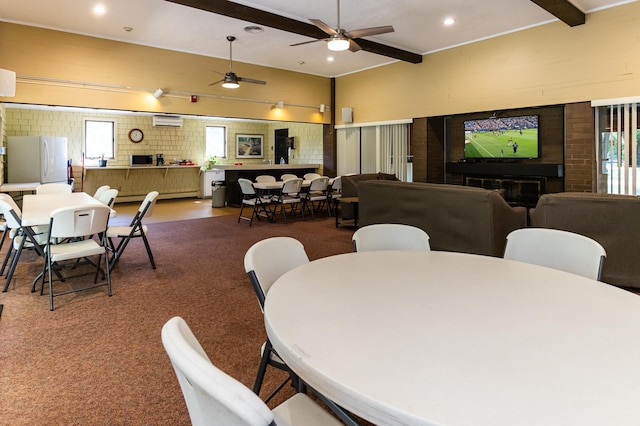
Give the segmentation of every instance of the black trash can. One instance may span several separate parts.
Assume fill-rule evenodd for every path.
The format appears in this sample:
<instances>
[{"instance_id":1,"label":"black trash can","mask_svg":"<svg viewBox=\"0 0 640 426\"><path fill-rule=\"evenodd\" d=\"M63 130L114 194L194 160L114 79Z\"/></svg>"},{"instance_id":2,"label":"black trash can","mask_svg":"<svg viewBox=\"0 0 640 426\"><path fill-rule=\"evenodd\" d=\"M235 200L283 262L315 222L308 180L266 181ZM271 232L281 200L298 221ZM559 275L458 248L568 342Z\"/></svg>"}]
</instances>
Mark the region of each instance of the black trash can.
<instances>
[{"instance_id":1,"label":"black trash can","mask_svg":"<svg viewBox=\"0 0 640 426\"><path fill-rule=\"evenodd\" d=\"M225 190L224 181L212 181L212 198L211 196L212 203L212 207L216 208L225 207L225 196L226 198Z\"/></svg>"}]
</instances>

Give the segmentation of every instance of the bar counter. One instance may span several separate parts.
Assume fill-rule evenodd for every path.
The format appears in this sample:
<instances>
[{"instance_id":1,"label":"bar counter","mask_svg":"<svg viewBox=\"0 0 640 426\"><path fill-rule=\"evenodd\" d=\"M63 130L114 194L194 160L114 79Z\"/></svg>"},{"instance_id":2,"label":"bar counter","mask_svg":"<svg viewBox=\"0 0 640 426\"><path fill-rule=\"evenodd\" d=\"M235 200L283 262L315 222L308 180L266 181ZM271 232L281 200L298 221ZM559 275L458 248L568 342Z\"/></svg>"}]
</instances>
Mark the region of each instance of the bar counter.
<instances>
[{"instance_id":1,"label":"bar counter","mask_svg":"<svg viewBox=\"0 0 640 426\"><path fill-rule=\"evenodd\" d=\"M225 197L228 206L239 207L242 202L242 194L238 182L238 178L245 178L254 181L257 176L262 175L269 175L273 176L279 181L282 174L289 173L295 174L300 177L307 173L317 173L321 165L317 164L245 164L241 165L216 165L214 169L225 170L225 184L226 188Z\"/></svg>"}]
</instances>

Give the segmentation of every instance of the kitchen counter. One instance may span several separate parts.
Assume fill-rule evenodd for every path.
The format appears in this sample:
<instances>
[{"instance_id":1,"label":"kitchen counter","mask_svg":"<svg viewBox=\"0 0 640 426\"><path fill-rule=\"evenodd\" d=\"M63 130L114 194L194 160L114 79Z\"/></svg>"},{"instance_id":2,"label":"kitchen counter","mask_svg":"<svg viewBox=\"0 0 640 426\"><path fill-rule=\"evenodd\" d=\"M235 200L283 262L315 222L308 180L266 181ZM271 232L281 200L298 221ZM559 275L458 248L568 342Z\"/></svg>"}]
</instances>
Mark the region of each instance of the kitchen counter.
<instances>
[{"instance_id":1,"label":"kitchen counter","mask_svg":"<svg viewBox=\"0 0 640 426\"><path fill-rule=\"evenodd\" d=\"M151 191L158 191L160 199L195 197L199 196L200 190L199 181L200 165L180 165L151 166L113 166L101 167L95 166L85 167L84 171L83 190L92 194L99 186L108 185L119 190L116 202L141 201Z\"/></svg>"}]
</instances>

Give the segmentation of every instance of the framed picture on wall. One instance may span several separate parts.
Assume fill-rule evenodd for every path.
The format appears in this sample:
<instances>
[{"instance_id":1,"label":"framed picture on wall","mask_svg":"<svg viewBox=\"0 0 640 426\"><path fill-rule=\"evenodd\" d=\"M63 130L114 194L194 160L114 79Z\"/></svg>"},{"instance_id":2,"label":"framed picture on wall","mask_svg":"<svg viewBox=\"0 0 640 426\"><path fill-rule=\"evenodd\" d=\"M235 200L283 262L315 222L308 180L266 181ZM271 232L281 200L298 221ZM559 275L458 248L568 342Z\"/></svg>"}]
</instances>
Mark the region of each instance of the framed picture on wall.
<instances>
[{"instance_id":1,"label":"framed picture on wall","mask_svg":"<svg viewBox=\"0 0 640 426\"><path fill-rule=\"evenodd\" d=\"M236 158L263 158L263 143L264 135L256 135L236 134Z\"/></svg>"}]
</instances>

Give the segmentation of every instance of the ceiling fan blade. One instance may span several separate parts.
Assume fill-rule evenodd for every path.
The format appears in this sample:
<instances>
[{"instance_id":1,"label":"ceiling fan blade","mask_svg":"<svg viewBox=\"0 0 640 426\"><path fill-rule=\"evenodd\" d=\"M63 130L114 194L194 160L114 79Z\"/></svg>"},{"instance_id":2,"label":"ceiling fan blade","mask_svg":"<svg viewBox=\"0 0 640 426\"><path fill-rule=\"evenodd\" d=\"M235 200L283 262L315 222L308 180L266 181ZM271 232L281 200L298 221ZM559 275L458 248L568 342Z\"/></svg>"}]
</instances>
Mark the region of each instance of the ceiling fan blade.
<instances>
[{"instance_id":1,"label":"ceiling fan blade","mask_svg":"<svg viewBox=\"0 0 640 426\"><path fill-rule=\"evenodd\" d=\"M219 80L208 85L211 86L212 86L220 83L224 81L224 79L220 80Z\"/></svg>"},{"instance_id":2,"label":"ceiling fan blade","mask_svg":"<svg viewBox=\"0 0 640 426\"><path fill-rule=\"evenodd\" d=\"M367 28L353 30L345 33L346 36L350 38L359 38L369 36L389 33L394 31L393 26L387 25L388 26L383 26Z\"/></svg>"},{"instance_id":3,"label":"ceiling fan blade","mask_svg":"<svg viewBox=\"0 0 640 426\"><path fill-rule=\"evenodd\" d=\"M330 35L334 35L338 33L336 30L322 21L317 19L310 19L309 21L326 33Z\"/></svg>"},{"instance_id":4,"label":"ceiling fan blade","mask_svg":"<svg viewBox=\"0 0 640 426\"><path fill-rule=\"evenodd\" d=\"M237 80L238 81L256 84L265 85L268 83L266 81L251 79L250 78L238 77Z\"/></svg>"},{"instance_id":5,"label":"ceiling fan blade","mask_svg":"<svg viewBox=\"0 0 640 426\"><path fill-rule=\"evenodd\" d=\"M361 50L361 48L354 40L350 39L349 40L349 48L348 50L352 52L356 52L360 50Z\"/></svg>"},{"instance_id":6,"label":"ceiling fan blade","mask_svg":"<svg viewBox=\"0 0 640 426\"><path fill-rule=\"evenodd\" d=\"M329 39L318 39L314 40L308 41L292 44L289 46L297 46L312 43L320 41L326 41Z\"/></svg>"}]
</instances>

